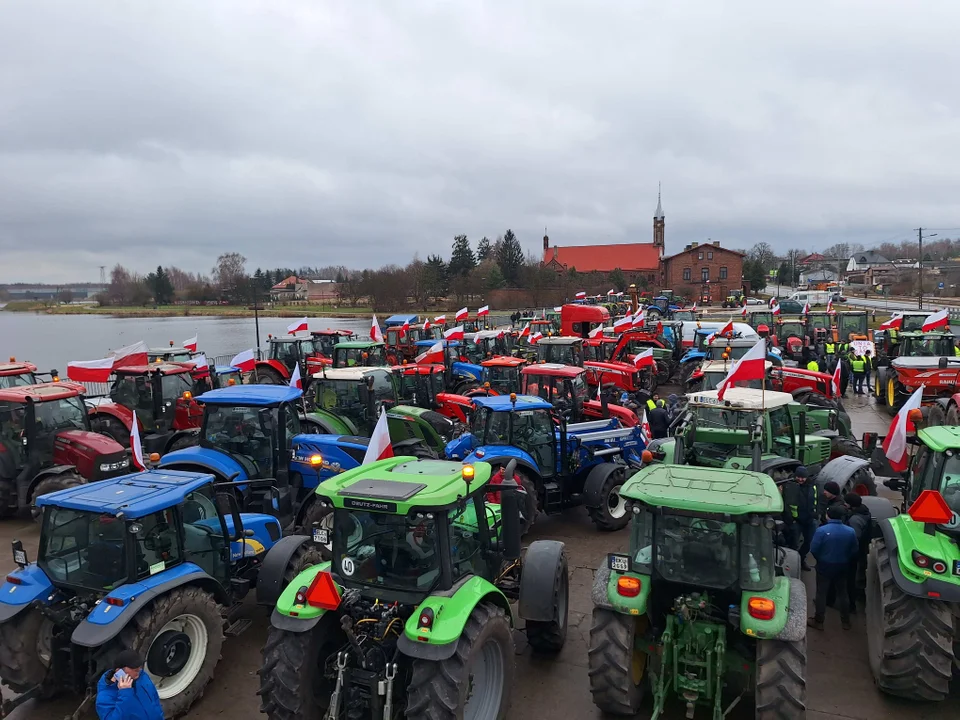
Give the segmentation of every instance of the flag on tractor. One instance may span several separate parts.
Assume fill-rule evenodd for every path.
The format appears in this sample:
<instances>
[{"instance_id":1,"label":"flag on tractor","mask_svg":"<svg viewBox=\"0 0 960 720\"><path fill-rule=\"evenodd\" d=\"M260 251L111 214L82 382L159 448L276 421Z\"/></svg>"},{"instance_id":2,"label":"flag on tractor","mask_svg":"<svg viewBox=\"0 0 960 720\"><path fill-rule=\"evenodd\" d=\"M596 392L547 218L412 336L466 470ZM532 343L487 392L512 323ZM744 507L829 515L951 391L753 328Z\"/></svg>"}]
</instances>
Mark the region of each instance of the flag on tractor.
<instances>
[{"instance_id":1,"label":"flag on tractor","mask_svg":"<svg viewBox=\"0 0 960 720\"><path fill-rule=\"evenodd\" d=\"M306 316L300 320L293 323L287 326L287 334L291 335L295 335L298 331L308 331L308 322Z\"/></svg>"},{"instance_id":2,"label":"flag on tractor","mask_svg":"<svg viewBox=\"0 0 960 720\"><path fill-rule=\"evenodd\" d=\"M129 437L132 454L132 460L135 466L141 470L146 470L146 466L144 460L142 445L139 430L139 422L135 414L132 423L131 421L130 437Z\"/></svg>"},{"instance_id":3,"label":"flag on tractor","mask_svg":"<svg viewBox=\"0 0 960 720\"><path fill-rule=\"evenodd\" d=\"M486 305L479 308L477 314L478 318L481 317L489 315L489 307L490 306Z\"/></svg>"},{"instance_id":4,"label":"flag on tractor","mask_svg":"<svg viewBox=\"0 0 960 720\"><path fill-rule=\"evenodd\" d=\"M922 384L910 397L893 419L889 427L887 435L882 444L882 448L892 468L899 473L906 470L908 462L907 453L907 439L909 415L910 411L920 408L924 386Z\"/></svg>"},{"instance_id":5,"label":"flag on tractor","mask_svg":"<svg viewBox=\"0 0 960 720\"><path fill-rule=\"evenodd\" d=\"M766 351L766 341L762 337L731 369L727 376L721 382L718 387L718 399L722 400L727 389L734 386L735 382L742 382L759 379L763 379L765 371Z\"/></svg>"},{"instance_id":6,"label":"flag on tractor","mask_svg":"<svg viewBox=\"0 0 960 720\"><path fill-rule=\"evenodd\" d=\"M441 325L445 324L446 320L446 316L444 315L439 315L441 316L437 316L433 319L434 324L441 324Z\"/></svg>"},{"instance_id":7,"label":"flag on tractor","mask_svg":"<svg viewBox=\"0 0 960 720\"><path fill-rule=\"evenodd\" d=\"M446 330L443 334L444 339L451 341L456 340L464 340L464 325L459 325Z\"/></svg>"},{"instance_id":8,"label":"flag on tractor","mask_svg":"<svg viewBox=\"0 0 960 720\"><path fill-rule=\"evenodd\" d=\"M291 378L289 384L290 387L302 390L303 389L299 365L299 363L296 363L291 374Z\"/></svg>"},{"instance_id":9,"label":"flag on tractor","mask_svg":"<svg viewBox=\"0 0 960 720\"><path fill-rule=\"evenodd\" d=\"M631 325L633 329L641 329L645 327L645 315L643 310L638 310L636 314L633 316Z\"/></svg>"},{"instance_id":10,"label":"flag on tractor","mask_svg":"<svg viewBox=\"0 0 960 720\"><path fill-rule=\"evenodd\" d=\"M841 383L841 378L843 366L843 362L837 362L837 365L832 377L832 388L834 397L838 397L840 395Z\"/></svg>"},{"instance_id":11,"label":"flag on tractor","mask_svg":"<svg viewBox=\"0 0 960 720\"><path fill-rule=\"evenodd\" d=\"M145 342L142 341L120 348L111 352L114 362L114 368L133 365L142 365L148 363L148 355L149 349Z\"/></svg>"},{"instance_id":12,"label":"flag on tractor","mask_svg":"<svg viewBox=\"0 0 960 720\"><path fill-rule=\"evenodd\" d=\"M531 331L530 329L530 325L528 322L524 327L519 334L520 339L521 338L525 337L529 337Z\"/></svg>"},{"instance_id":13,"label":"flag on tractor","mask_svg":"<svg viewBox=\"0 0 960 720\"><path fill-rule=\"evenodd\" d=\"M879 330L900 329L902 325L903 318L902 313L894 313L890 318L890 319L884 322L879 326Z\"/></svg>"},{"instance_id":14,"label":"flag on tractor","mask_svg":"<svg viewBox=\"0 0 960 720\"><path fill-rule=\"evenodd\" d=\"M588 338L593 339L598 338L602 336L604 330L604 326L602 324L598 324L597 326L588 333Z\"/></svg>"},{"instance_id":15,"label":"flag on tractor","mask_svg":"<svg viewBox=\"0 0 960 720\"><path fill-rule=\"evenodd\" d=\"M707 343L708 345L712 345L715 340L719 337L732 336L734 329L734 324L733 320L730 320L720 329L708 338Z\"/></svg>"},{"instance_id":16,"label":"flag on tractor","mask_svg":"<svg viewBox=\"0 0 960 720\"><path fill-rule=\"evenodd\" d=\"M183 348L191 352L196 352L198 345L198 336L196 335L191 338L183 342Z\"/></svg>"},{"instance_id":17,"label":"flag on tractor","mask_svg":"<svg viewBox=\"0 0 960 720\"><path fill-rule=\"evenodd\" d=\"M67 377L71 380L79 382L107 382L113 369L114 360L111 356L103 359L90 361L72 361L67 363Z\"/></svg>"},{"instance_id":18,"label":"flag on tractor","mask_svg":"<svg viewBox=\"0 0 960 720\"><path fill-rule=\"evenodd\" d=\"M615 294L615 290L614 289L610 289L607 293L608 298L609 297L614 295Z\"/></svg>"},{"instance_id":19,"label":"flag on tractor","mask_svg":"<svg viewBox=\"0 0 960 720\"><path fill-rule=\"evenodd\" d=\"M809 302L806 302L802 310L801 314L806 315L810 314L810 307Z\"/></svg>"},{"instance_id":20,"label":"flag on tractor","mask_svg":"<svg viewBox=\"0 0 960 720\"><path fill-rule=\"evenodd\" d=\"M747 316L748 306L744 304L741 310L741 315L744 320Z\"/></svg>"},{"instance_id":21,"label":"flag on tractor","mask_svg":"<svg viewBox=\"0 0 960 720\"><path fill-rule=\"evenodd\" d=\"M633 320L632 321L632 316L629 315L616 321L615 322L613 328L615 333L621 333L631 328Z\"/></svg>"},{"instance_id":22,"label":"flag on tractor","mask_svg":"<svg viewBox=\"0 0 960 720\"><path fill-rule=\"evenodd\" d=\"M252 348L239 353L232 358L230 362L230 365L237 368L242 372L248 372L253 370L256 364L256 360Z\"/></svg>"},{"instance_id":23,"label":"flag on tractor","mask_svg":"<svg viewBox=\"0 0 960 720\"><path fill-rule=\"evenodd\" d=\"M833 303L832 298L830 298L827 303L826 310L827 314L836 314L836 312L833 308Z\"/></svg>"},{"instance_id":24,"label":"flag on tractor","mask_svg":"<svg viewBox=\"0 0 960 720\"><path fill-rule=\"evenodd\" d=\"M437 341L424 352L416 356L414 361L418 364L422 364L443 363L444 359L444 350L442 342Z\"/></svg>"},{"instance_id":25,"label":"flag on tractor","mask_svg":"<svg viewBox=\"0 0 960 720\"><path fill-rule=\"evenodd\" d=\"M370 332L370 338L375 342L383 342L383 337L382 332L377 319L374 314L372 317L372 322Z\"/></svg>"},{"instance_id":26,"label":"flag on tractor","mask_svg":"<svg viewBox=\"0 0 960 720\"><path fill-rule=\"evenodd\" d=\"M410 327L409 321L405 320L400 329L398 334L399 338L405 337L409 331Z\"/></svg>"},{"instance_id":27,"label":"flag on tractor","mask_svg":"<svg viewBox=\"0 0 960 720\"><path fill-rule=\"evenodd\" d=\"M691 312L696 312L697 310L697 302L695 301L692 306L691 308Z\"/></svg>"},{"instance_id":28,"label":"flag on tractor","mask_svg":"<svg viewBox=\"0 0 960 720\"><path fill-rule=\"evenodd\" d=\"M649 348L635 356L634 363L638 369L646 367L652 367L655 365L653 352L653 348Z\"/></svg>"},{"instance_id":29,"label":"flag on tractor","mask_svg":"<svg viewBox=\"0 0 960 720\"><path fill-rule=\"evenodd\" d=\"M423 327L423 331L426 332L431 328L431 322L429 319L425 319L424 322Z\"/></svg>"},{"instance_id":30,"label":"flag on tractor","mask_svg":"<svg viewBox=\"0 0 960 720\"><path fill-rule=\"evenodd\" d=\"M776 316L781 314L781 310L780 306L778 302L774 302L771 306L772 315Z\"/></svg>"},{"instance_id":31,"label":"flag on tractor","mask_svg":"<svg viewBox=\"0 0 960 720\"><path fill-rule=\"evenodd\" d=\"M586 295L585 291L580 291L575 294L575 298L578 299L585 299Z\"/></svg>"},{"instance_id":32,"label":"flag on tractor","mask_svg":"<svg viewBox=\"0 0 960 720\"><path fill-rule=\"evenodd\" d=\"M469 312L467 307L464 307L457 311L455 317L455 321L459 322L468 318Z\"/></svg>"},{"instance_id":33,"label":"flag on tractor","mask_svg":"<svg viewBox=\"0 0 960 720\"><path fill-rule=\"evenodd\" d=\"M537 331L530 336L529 340L530 344L536 344L543 336L542 332Z\"/></svg>"},{"instance_id":34,"label":"flag on tractor","mask_svg":"<svg viewBox=\"0 0 960 720\"><path fill-rule=\"evenodd\" d=\"M940 328L949 327L949 313L947 309L943 309L926 317L923 323L922 330L924 332L928 332Z\"/></svg>"},{"instance_id":35,"label":"flag on tractor","mask_svg":"<svg viewBox=\"0 0 960 720\"><path fill-rule=\"evenodd\" d=\"M379 418L369 441L362 463L365 464L392 457L394 456L389 431L386 412L381 410Z\"/></svg>"}]
</instances>

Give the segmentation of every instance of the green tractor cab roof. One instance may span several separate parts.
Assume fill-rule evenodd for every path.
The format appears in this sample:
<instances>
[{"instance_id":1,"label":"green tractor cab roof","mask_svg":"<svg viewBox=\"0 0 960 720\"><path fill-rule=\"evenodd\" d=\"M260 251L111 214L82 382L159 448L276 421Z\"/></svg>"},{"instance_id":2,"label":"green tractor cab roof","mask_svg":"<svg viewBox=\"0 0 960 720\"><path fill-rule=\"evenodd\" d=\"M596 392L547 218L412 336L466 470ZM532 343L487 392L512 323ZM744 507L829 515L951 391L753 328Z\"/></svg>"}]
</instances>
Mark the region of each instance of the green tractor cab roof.
<instances>
[{"instance_id":1,"label":"green tractor cab roof","mask_svg":"<svg viewBox=\"0 0 960 720\"><path fill-rule=\"evenodd\" d=\"M944 452L951 449L960 449L960 426L936 426L919 430L917 434L918 438L931 449L937 452Z\"/></svg>"},{"instance_id":2,"label":"green tractor cab roof","mask_svg":"<svg viewBox=\"0 0 960 720\"><path fill-rule=\"evenodd\" d=\"M318 487L317 493L339 508L406 514L412 508L432 507L439 508L454 506L457 502L488 482L493 468L488 463L480 462L470 465L444 460L423 460L400 456L386 459L350 470L327 480ZM473 476L468 486L465 478L469 477L467 468L472 468Z\"/></svg>"},{"instance_id":3,"label":"green tractor cab roof","mask_svg":"<svg viewBox=\"0 0 960 720\"><path fill-rule=\"evenodd\" d=\"M367 349L377 347L385 347L385 344L381 342L352 340L339 343L335 346L339 349Z\"/></svg>"},{"instance_id":4,"label":"green tractor cab roof","mask_svg":"<svg viewBox=\"0 0 960 720\"><path fill-rule=\"evenodd\" d=\"M705 406L718 406L735 410L769 410L796 402L790 393L738 387L727 388L722 400L718 399L718 390L714 390L688 394L690 404Z\"/></svg>"},{"instance_id":5,"label":"green tractor cab roof","mask_svg":"<svg viewBox=\"0 0 960 720\"><path fill-rule=\"evenodd\" d=\"M686 465L666 465L656 464L645 467L627 480L620 492L621 496L655 507L665 507L679 510L736 516L758 513L777 514L783 511L783 500L773 479L767 474L742 470L722 469L708 469Z\"/></svg>"}]
</instances>

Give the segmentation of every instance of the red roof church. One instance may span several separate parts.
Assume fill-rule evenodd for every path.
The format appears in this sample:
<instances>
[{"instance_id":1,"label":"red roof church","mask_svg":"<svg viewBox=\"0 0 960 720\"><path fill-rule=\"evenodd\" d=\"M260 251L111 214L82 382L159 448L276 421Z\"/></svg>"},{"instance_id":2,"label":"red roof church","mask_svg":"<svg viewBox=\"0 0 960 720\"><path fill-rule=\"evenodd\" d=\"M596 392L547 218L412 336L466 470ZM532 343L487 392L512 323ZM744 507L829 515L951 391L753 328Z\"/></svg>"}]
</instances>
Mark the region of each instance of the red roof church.
<instances>
[{"instance_id":1,"label":"red roof church","mask_svg":"<svg viewBox=\"0 0 960 720\"><path fill-rule=\"evenodd\" d=\"M665 219L658 192L658 202L653 223L653 243L619 243L590 245L550 246L547 234L543 239L544 247L543 264L560 273L574 268L579 272L610 272L617 268L626 273L644 273L650 275L652 280L659 273L660 261L664 253Z\"/></svg>"}]
</instances>

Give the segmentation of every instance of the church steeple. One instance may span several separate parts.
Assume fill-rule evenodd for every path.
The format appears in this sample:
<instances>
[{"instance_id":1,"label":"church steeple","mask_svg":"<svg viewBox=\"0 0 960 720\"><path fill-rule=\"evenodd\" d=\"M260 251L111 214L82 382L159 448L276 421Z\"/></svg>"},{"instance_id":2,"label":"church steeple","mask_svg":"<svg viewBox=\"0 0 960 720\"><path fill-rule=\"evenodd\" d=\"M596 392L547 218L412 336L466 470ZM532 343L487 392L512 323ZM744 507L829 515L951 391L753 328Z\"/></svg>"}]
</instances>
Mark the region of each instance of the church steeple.
<instances>
[{"instance_id":1,"label":"church steeple","mask_svg":"<svg viewBox=\"0 0 960 720\"><path fill-rule=\"evenodd\" d=\"M654 218L656 220L664 220L665 218L662 208L661 201L661 188L658 182L658 202Z\"/></svg>"},{"instance_id":2,"label":"church steeple","mask_svg":"<svg viewBox=\"0 0 960 720\"><path fill-rule=\"evenodd\" d=\"M653 245L658 248L659 257L663 258L665 246L665 216L662 209L661 198L661 190L658 182L658 202L653 222Z\"/></svg>"}]
</instances>

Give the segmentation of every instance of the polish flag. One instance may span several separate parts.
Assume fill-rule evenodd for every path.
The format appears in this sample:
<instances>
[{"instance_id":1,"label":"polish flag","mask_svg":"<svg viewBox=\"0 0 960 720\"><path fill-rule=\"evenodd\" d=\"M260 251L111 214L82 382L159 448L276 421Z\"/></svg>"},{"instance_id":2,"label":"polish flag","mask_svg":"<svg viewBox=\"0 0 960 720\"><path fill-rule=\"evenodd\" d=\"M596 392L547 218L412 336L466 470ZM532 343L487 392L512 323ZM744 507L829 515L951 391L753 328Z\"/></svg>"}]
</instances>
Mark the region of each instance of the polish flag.
<instances>
[{"instance_id":1,"label":"polish flag","mask_svg":"<svg viewBox=\"0 0 960 720\"><path fill-rule=\"evenodd\" d=\"M776 316L781 314L781 309L779 303L775 303L771 306L772 313L775 317Z\"/></svg>"},{"instance_id":2,"label":"polish flag","mask_svg":"<svg viewBox=\"0 0 960 720\"><path fill-rule=\"evenodd\" d=\"M837 362L837 366L832 377L832 389L834 397L840 397L841 379L843 362Z\"/></svg>"},{"instance_id":3,"label":"polish flag","mask_svg":"<svg viewBox=\"0 0 960 720\"><path fill-rule=\"evenodd\" d=\"M602 336L604 329L604 325L597 325L597 327L592 330L588 334L588 338L594 339Z\"/></svg>"},{"instance_id":4,"label":"polish flag","mask_svg":"<svg viewBox=\"0 0 960 720\"><path fill-rule=\"evenodd\" d=\"M650 444L652 435L647 418L646 412L646 408L644 408L640 421L640 432L645 446Z\"/></svg>"},{"instance_id":5,"label":"polish flag","mask_svg":"<svg viewBox=\"0 0 960 720\"><path fill-rule=\"evenodd\" d=\"M104 359L89 361L78 361L68 362L67 367L67 377L71 380L79 382L107 382L113 369L114 359L112 356Z\"/></svg>"},{"instance_id":6,"label":"polish flag","mask_svg":"<svg viewBox=\"0 0 960 720\"><path fill-rule=\"evenodd\" d=\"M943 309L926 317L923 323L922 332L928 332L939 328L948 327L949 325L949 313L947 309Z\"/></svg>"},{"instance_id":7,"label":"polish flag","mask_svg":"<svg viewBox=\"0 0 960 720\"><path fill-rule=\"evenodd\" d=\"M372 434L363 459L362 464L366 464L389 458L394 456L389 431L386 412L382 410L379 418Z\"/></svg>"},{"instance_id":8,"label":"polish flag","mask_svg":"<svg viewBox=\"0 0 960 720\"><path fill-rule=\"evenodd\" d=\"M133 422L131 424L130 434L129 438L133 464L140 470L147 470L144 460L142 445L139 430L139 422L134 414Z\"/></svg>"},{"instance_id":9,"label":"polish flag","mask_svg":"<svg viewBox=\"0 0 960 720\"><path fill-rule=\"evenodd\" d=\"M445 324L446 320L446 316L444 315L439 315L441 316L436 316L433 321L436 324Z\"/></svg>"},{"instance_id":10,"label":"polish flag","mask_svg":"<svg viewBox=\"0 0 960 720\"><path fill-rule=\"evenodd\" d=\"M297 362L291 374L291 378L289 384L290 388L295 388L301 390L303 389L299 365Z\"/></svg>"},{"instance_id":11,"label":"polish flag","mask_svg":"<svg viewBox=\"0 0 960 720\"><path fill-rule=\"evenodd\" d=\"M901 329L903 317L901 313L894 313L888 321L886 321L879 326L879 330L897 329Z\"/></svg>"},{"instance_id":12,"label":"polish flag","mask_svg":"<svg viewBox=\"0 0 960 720\"><path fill-rule=\"evenodd\" d=\"M205 354L200 354L191 359L190 363L193 363L195 370L202 370L209 369L209 364Z\"/></svg>"},{"instance_id":13,"label":"polish flag","mask_svg":"<svg viewBox=\"0 0 960 720\"><path fill-rule=\"evenodd\" d=\"M529 340L530 344L536 344L544 335L539 331L530 336Z\"/></svg>"},{"instance_id":14,"label":"polish flag","mask_svg":"<svg viewBox=\"0 0 960 720\"><path fill-rule=\"evenodd\" d=\"M410 329L410 325L408 321L404 321L404 322L399 331L399 337L402 338L406 336Z\"/></svg>"},{"instance_id":15,"label":"polish flag","mask_svg":"<svg viewBox=\"0 0 960 720\"><path fill-rule=\"evenodd\" d=\"M562 310L562 306L556 306L553 308L554 312L560 313ZM543 319L545 319L545 311L544 309L542 316Z\"/></svg>"},{"instance_id":16,"label":"polish flag","mask_svg":"<svg viewBox=\"0 0 960 720\"><path fill-rule=\"evenodd\" d=\"M464 307L457 311L455 318L456 323L461 321L468 318L469 314L468 308Z\"/></svg>"},{"instance_id":17,"label":"polish flag","mask_svg":"<svg viewBox=\"0 0 960 720\"><path fill-rule=\"evenodd\" d=\"M806 315L810 314L810 307L809 302L806 302L803 309L801 314Z\"/></svg>"},{"instance_id":18,"label":"polish flag","mask_svg":"<svg viewBox=\"0 0 960 720\"><path fill-rule=\"evenodd\" d=\"M375 315L372 315L372 322L370 332L370 338L375 342L383 342L383 336L379 324Z\"/></svg>"},{"instance_id":19,"label":"polish flag","mask_svg":"<svg viewBox=\"0 0 960 720\"><path fill-rule=\"evenodd\" d=\"M415 357L415 363L420 364L443 363L444 359L444 349L442 343L438 341L433 344L424 352Z\"/></svg>"},{"instance_id":20,"label":"polish flag","mask_svg":"<svg viewBox=\"0 0 960 720\"><path fill-rule=\"evenodd\" d=\"M610 289L607 293L608 298L609 297L614 295L615 294L615 290L614 289Z\"/></svg>"},{"instance_id":21,"label":"polish flag","mask_svg":"<svg viewBox=\"0 0 960 720\"><path fill-rule=\"evenodd\" d=\"M196 352L198 345L198 336L196 335L191 338L183 342L183 348L191 352Z\"/></svg>"},{"instance_id":22,"label":"polish flag","mask_svg":"<svg viewBox=\"0 0 960 720\"><path fill-rule=\"evenodd\" d=\"M708 344L712 344L718 337L728 336L732 336L734 329L734 324L732 319L719 330L714 333L708 341Z\"/></svg>"},{"instance_id":23,"label":"polish flag","mask_svg":"<svg viewBox=\"0 0 960 720\"><path fill-rule=\"evenodd\" d=\"M632 316L629 315L616 321L615 322L613 328L615 333L621 333L625 331L630 329L632 325Z\"/></svg>"},{"instance_id":24,"label":"polish flag","mask_svg":"<svg viewBox=\"0 0 960 720\"><path fill-rule=\"evenodd\" d=\"M487 305L483 306L478 309L477 316L480 317L489 315L489 307L490 306Z\"/></svg>"},{"instance_id":25,"label":"polish flag","mask_svg":"<svg viewBox=\"0 0 960 720\"><path fill-rule=\"evenodd\" d=\"M649 348L643 352L636 355L634 362L635 365L638 369L646 367L653 367L655 363L654 361L653 348Z\"/></svg>"},{"instance_id":26,"label":"polish flag","mask_svg":"<svg viewBox=\"0 0 960 720\"><path fill-rule=\"evenodd\" d=\"M633 329L641 329L645 327L645 317L643 311L639 310L635 314L632 319L632 325L631 325Z\"/></svg>"},{"instance_id":27,"label":"polish flag","mask_svg":"<svg viewBox=\"0 0 960 720\"><path fill-rule=\"evenodd\" d=\"M829 299L827 304L826 311L827 314L836 314L836 312L833 308L833 303L832 299L833 298Z\"/></svg>"},{"instance_id":28,"label":"polish flag","mask_svg":"<svg viewBox=\"0 0 960 720\"><path fill-rule=\"evenodd\" d=\"M254 369L256 361L254 353L252 349L248 349L239 353L232 358L230 362L230 365L237 368L242 372L248 372Z\"/></svg>"},{"instance_id":29,"label":"polish flag","mask_svg":"<svg viewBox=\"0 0 960 720\"><path fill-rule=\"evenodd\" d=\"M443 335L444 339L452 341L455 340L464 340L464 325L459 325L449 329L445 331Z\"/></svg>"},{"instance_id":30,"label":"polish flag","mask_svg":"<svg viewBox=\"0 0 960 720\"><path fill-rule=\"evenodd\" d=\"M691 308L691 312L696 312L697 310L697 304L695 300Z\"/></svg>"},{"instance_id":31,"label":"polish flag","mask_svg":"<svg viewBox=\"0 0 960 720\"><path fill-rule=\"evenodd\" d=\"M428 331L431 327L431 322L429 319L425 319L424 323L423 324L423 330L424 332Z\"/></svg>"},{"instance_id":32,"label":"polish flag","mask_svg":"<svg viewBox=\"0 0 960 720\"><path fill-rule=\"evenodd\" d=\"M519 334L519 338L525 337L529 337L531 331L530 330L530 325L528 322L524 327Z\"/></svg>"},{"instance_id":33,"label":"polish flag","mask_svg":"<svg viewBox=\"0 0 960 720\"><path fill-rule=\"evenodd\" d=\"M718 399L722 400L725 392L729 387L733 387L736 382L763 379L765 370L766 350L766 341L762 337L733 367L718 387Z\"/></svg>"},{"instance_id":34,"label":"polish flag","mask_svg":"<svg viewBox=\"0 0 960 720\"><path fill-rule=\"evenodd\" d=\"M145 342L141 341L118 349L111 352L114 362L114 368L123 366L140 365L148 364L148 347Z\"/></svg>"},{"instance_id":35,"label":"polish flag","mask_svg":"<svg viewBox=\"0 0 960 720\"><path fill-rule=\"evenodd\" d=\"M580 291L575 294L575 298L578 299L585 299L586 295L585 291Z\"/></svg>"},{"instance_id":36,"label":"polish flag","mask_svg":"<svg viewBox=\"0 0 960 720\"><path fill-rule=\"evenodd\" d=\"M291 335L295 335L298 331L308 331L308 322L306 316L300 320L293 323L287 326L287 334Z\"/></svg>"},{"instance_id":37,"label":"polish flag","mask_svg":"<svg viewBox=\"0 0 960 720\"><path fill-rule=\"evenodd\" d=\"M742 318L747 318L748 307L745 303L741 310L741 314Z\"/></svg>"},{"instance_id":38,"label":"polish flag","mask_svg":"<svg viewBox=\"0 0 960 720\"><path fill-rule=\"evenodd\" d=\"M900 472L906 470L908 462L907 451L907 426L909 412L914 409L918 409L921 405L924 386L920 386L911 396L893 419L889 427L887 435L882 444L884 452L894 470Z\"/></svg>"}]
</instances>

